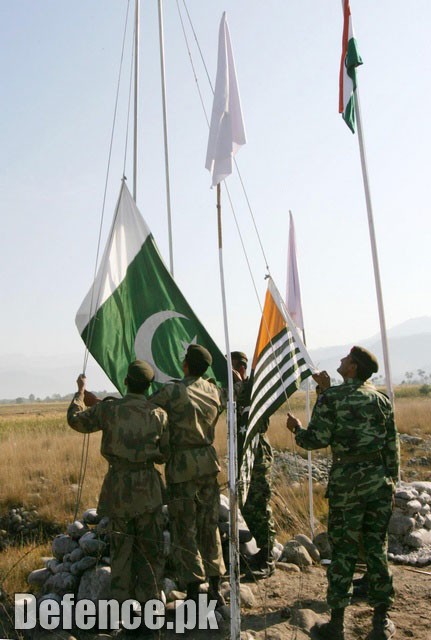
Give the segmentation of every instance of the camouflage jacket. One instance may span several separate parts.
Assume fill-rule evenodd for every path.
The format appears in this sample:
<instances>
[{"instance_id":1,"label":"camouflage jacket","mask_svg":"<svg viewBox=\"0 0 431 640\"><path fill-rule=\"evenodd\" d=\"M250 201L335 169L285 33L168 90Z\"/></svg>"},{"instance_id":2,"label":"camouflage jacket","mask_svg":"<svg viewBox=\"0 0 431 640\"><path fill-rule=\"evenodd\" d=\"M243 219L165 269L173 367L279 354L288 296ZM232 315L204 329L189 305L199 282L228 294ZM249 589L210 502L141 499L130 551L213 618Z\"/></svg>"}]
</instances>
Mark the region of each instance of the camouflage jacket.
<instances>
[{"instance_id":1,"label":"camouflage jacket","mask_svg":"<svg viewBox=\"0 0 431 640\"><path fill-rule=\"evenodd\" d=\"M153 405L141 394L128 393L123 399L107 399L90 408L86 408L82 398L77 392L68 409L67 419L70 426L75 430L82 433L91 433L102 429L101 453L109 464L109 469L105 477L99 498L98 513L104 515L131 518L141 513L153 511L162 505L162 488L160 475L154 467L154 463L162 463L168 458L169 448L167 426L168 420L165 411Z\"/></svg>"},{"instance_id":2,"label":"camouflage jacket","mask_svg":"<svg viewBox=\"0 0 431 640\"><path fill-rule=\"evenodd\" d=\"M384 485L394 483L398 480L399 462L399 441L391 404L386 395L376 390L372 384L355 379L348 379L343 384L329 388L318 397L308 428L297 430L296 441L298 445L309 450L330 446L333 454L333 465L330 473L327 496L332 502L333 506L345 506L355 497L372 493Z\"/></svg>"},{"instance_id":3,"label":"camouflage jacket","mask_svg":"<svg viewBox=\"0 0 431 640\"><path fill-rule=\"evenodd\" d=\"M222 403L221 392L217 386L201 377L187 376L181 380L166 384L161 390L152 396L151 401L166 410L169 420L169 434L170 456L166 466L166 478L169 483L180 483L206 475L220 472L220 467L214 446L215 428L219 416L223 408Z\"/></svg>"}]
</instances>

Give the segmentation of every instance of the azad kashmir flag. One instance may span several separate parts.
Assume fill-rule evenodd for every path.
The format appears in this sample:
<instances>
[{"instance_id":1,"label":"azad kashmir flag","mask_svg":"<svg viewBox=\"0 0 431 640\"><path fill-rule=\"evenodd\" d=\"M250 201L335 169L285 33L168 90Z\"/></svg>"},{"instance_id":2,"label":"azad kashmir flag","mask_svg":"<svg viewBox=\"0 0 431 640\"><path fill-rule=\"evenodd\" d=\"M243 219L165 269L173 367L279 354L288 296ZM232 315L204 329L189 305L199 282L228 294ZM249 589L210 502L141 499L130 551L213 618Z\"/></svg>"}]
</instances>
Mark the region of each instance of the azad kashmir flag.
<instances>
[{"instance_id":1,"label":"azad kashmir flag","mask_svg":"<svg viewBox=\"0 0 431 640\"><path fill-rule=\"evenodd\" d=\"M288 312L279 292L271 278L269 278L267 292L254 355L250 382L251 386L250 406L246 408L241 416L239 428L239 439L242 443L242 457L240 469L240 481L242 504L246 501L260 429L274 412L300 387L301 382L311 375L315 368Z\"/></svg>"},{"instance_id":2,"label":"azad kashmir flag","mask_svg":"<svg viewBox=\"0 0 431 640\"><path fill-rule=\"evenodd\" d=\"M164 264L149 228L142 217L126 185L123 180L108 241L94 283L77 312L76 322L79 332L89 351L121 393L125 392L124 381L129 363L137 358L150 362L155 372L155 386L183 377L182 362L189 344L196 343L205 346L213 356L213 364L206 374L226 386L227 372L226 360L190 307Z\"/></svg>"},{"instance_id":3,"label":"azad kashmir flag","mask_svg":"<svg viewBox=\"0 0 431 640\"><path fill-rule=\"evenodd\" d=\"M339 86L339 112L352 132L355 133L356 124L355 105L355 93L357 85L356 74L356 67L363 64L357 48L357 43L354 37L349 0L343 0L343 8L344 18L342 42L342 50L340 67Z\"/></svg>"}]
</instances>

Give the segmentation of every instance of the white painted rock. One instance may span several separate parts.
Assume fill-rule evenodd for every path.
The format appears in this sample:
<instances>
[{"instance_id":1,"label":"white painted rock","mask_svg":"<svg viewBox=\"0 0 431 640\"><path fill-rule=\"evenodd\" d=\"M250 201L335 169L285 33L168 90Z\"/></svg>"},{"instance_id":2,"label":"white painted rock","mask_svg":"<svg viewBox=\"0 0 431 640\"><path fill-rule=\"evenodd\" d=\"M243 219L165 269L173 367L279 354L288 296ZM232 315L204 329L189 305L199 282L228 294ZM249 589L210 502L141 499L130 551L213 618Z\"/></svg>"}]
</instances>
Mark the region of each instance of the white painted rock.
<instances>
[{"instance_id":1,"label":"white painted rock","mask_svg":"<svg viewBox=\"0 0 431 640\"><path fill-rule=\"evenodd\" d=\"M67 532L74 540L78 539L88 531L88 527L81 521L77 520L67 526Z\"/></svg>"},{"instance_id":2,"label":"white painted rock","mask_svg":"<svg viewBox=\"0 0 431 640\"><path fill-rule=\"evenodd\" d=\"M409 501L408 501L406 505L406 510L407 514L412 516L418 513L421 509L422 505L420 501L416 499L413 500Z\"/></svg>"},{"instance_id":3,"label":"white painted rock","mask_svg":"<svg viewBox=\"0 0 431 640\"><path fill-rule=\"evenodd\" d=\"M100 522L101 518L102 517L97 514L97 510L94 508L90 508L92 509L88 509L83 513L82 520L87 524L97 524Z\"/></svg>"},{"instance_id":4,"label":"white painted rock","mask_svg":"<svg viewBox=\"0 0 431 640\"><path fill-rule=\"evenodd\" d=\"M320 616L317 615L313 610L309 609L292 609L291 624L304 630L309 632L315 624L321 620Z\"/></svg>"},{"instance_id":5,"label":"white painted rock","mask_svg":"<svg viewBox=\"0 0 431 640\"><path fill-rule=\"evenodd\" d=\"M97 558L90 556L85 556L78 561L72 564L70 571L74 575L78 576L82 574L87 570L93 567L97 564Z\"/></svg>"},{"instance_id":6,"label":"white painted rock","mask_svg":"<svg viewBox=\"0 0 431 640\"><path fill-rule=\"evenodd\" d=\"M44 585L44 589L48 591L52 591L60 595L64 595L67 593L74 593L78 586L78 578L77 578L69 573L61 572L50 576Z\"/></svg>"},{"instance_id":7,"label":"white painted rock","mask_svg":"<svg viewBox=\"0 0 431 640\"><path fill-rule=\"evenodd\" d=\"M406 540L406 544L411 547L415 549L419 549L426 545L431 545L431 531L423 528L424 529L419 529L410 533Z\"/></svg>"},{"instance_id":8,"label":"white painted rock","mask_svg":"<svg viewBox=\"0 0 431 640\"><path fill-rule=\"evenodd\" d=\"M240 595L241 605L247 608L253 608L255 605L255 598L249 586L244 584L240 584Z\"/></svg>"},{"instance_id":9,"label":"white painted rock","mask_svg":"<svg viewBox=\"0 0 431 640\"><path fill-rule=\"evenodd\" d=\"M300 573L301 571L298 565L292 563L282 562L276 562L276 568L288 573Z\"/></svg>"}]
</instances>

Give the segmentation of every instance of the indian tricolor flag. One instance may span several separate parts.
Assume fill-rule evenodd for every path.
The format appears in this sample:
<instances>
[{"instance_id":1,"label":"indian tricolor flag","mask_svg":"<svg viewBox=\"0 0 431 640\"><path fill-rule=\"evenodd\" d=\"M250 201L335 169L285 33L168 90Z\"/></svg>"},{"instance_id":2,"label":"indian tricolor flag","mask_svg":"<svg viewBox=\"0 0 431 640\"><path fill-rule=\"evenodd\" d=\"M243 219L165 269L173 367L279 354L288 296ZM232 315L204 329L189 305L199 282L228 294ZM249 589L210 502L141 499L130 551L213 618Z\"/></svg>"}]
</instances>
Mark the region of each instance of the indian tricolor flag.
<instances>
[{"instance_id":1,"label":"indian tricolor flag","mask_svg":"<svg viewBox=\"0 0 431 640\"><path fill-rule=\"evenodd\" d=\"M252 388L247 422L241 420L240 433L244 438L242 450L242 457L240 474L242 500L244 504L248 490L254 459L254 454L258 439L260 426L300 387L301 382L311 375L315 368L294 324L288 313L283 300L273 280L269 277L267 292L252 365L251 380Z\"/></svg>"},{"instance_id":2,"label":"indian tricolor flag","mask_svg":"<svg viewBox=\"0 0 431 640\"><path fill-rule=\"evenodd\" d=\"M343 7L344 19L339 84L339 112L343 114L343 118L353 133L355 132L356 117L355 116L355 93L357 85L356 74L356 67L362 64L362 60L359 54L356 41L353 34L353 30L349 0L343 0Z\"/></svg>"},{"instance_id":3,"label":"indian tricolor flag","mask_svg":"<svg viewBox=\"0 0 431 640\"><path fill-rule=\"evenodd\" d=\"M225 386L227 379L227 367L225 358L197 318L164 264L149 228L140 213L126 185L123 181L106 247L94 282L77 312L76 323L80 334L90 352L120 392L125 392L124 381L129 363L137 358L150 363L154 369L156 386L177 378L183 378L182 362L189 344L196 343L205 346L213 357L212 367L207 372Z\"/></svg>"}]
</instances>

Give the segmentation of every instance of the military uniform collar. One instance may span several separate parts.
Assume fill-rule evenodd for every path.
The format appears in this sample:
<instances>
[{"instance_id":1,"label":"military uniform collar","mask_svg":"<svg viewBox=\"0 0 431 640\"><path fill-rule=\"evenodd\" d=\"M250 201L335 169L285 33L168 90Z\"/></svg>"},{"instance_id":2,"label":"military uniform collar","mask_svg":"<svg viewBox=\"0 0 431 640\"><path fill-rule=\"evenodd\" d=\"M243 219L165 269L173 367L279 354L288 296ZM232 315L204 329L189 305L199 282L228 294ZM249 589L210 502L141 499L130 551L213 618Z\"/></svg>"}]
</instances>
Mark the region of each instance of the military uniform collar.
<instances>
[{"instance_id":1,"label":"military uniform collar","mask_svg":"<svg viewBox=\"0 0 431 640\"><path fill-rule=\"evenodd\" d=\"M357 386L358 384L361 385L365 382L357 378L347 378L344 380L344 384L352 385L356 384Z\"/></svg>"},{"instance_id":2,"label":"military uniform collar","mask_svg":"<svg viewBox=\"0 0 431 640\"><path fill-rule=\"evenodd\" d=\"M139 393L137 393L127 392L124 397L131 398L148 399L146 395Z\"/></svg>"}]
</instances>

